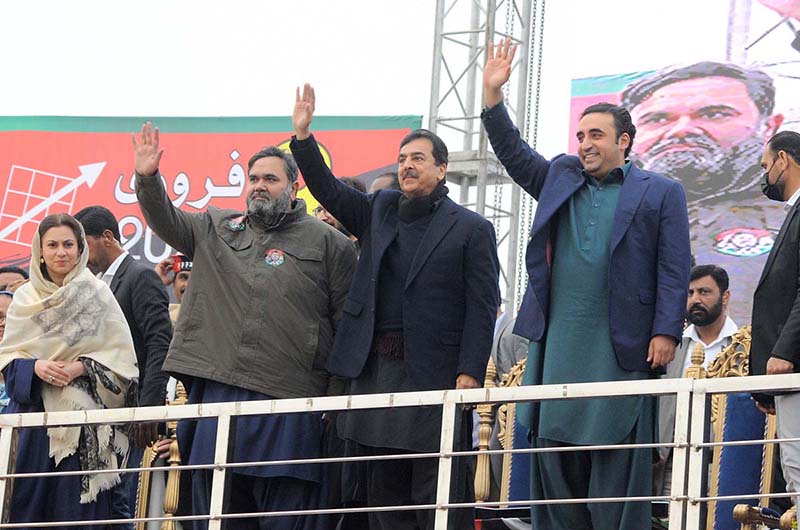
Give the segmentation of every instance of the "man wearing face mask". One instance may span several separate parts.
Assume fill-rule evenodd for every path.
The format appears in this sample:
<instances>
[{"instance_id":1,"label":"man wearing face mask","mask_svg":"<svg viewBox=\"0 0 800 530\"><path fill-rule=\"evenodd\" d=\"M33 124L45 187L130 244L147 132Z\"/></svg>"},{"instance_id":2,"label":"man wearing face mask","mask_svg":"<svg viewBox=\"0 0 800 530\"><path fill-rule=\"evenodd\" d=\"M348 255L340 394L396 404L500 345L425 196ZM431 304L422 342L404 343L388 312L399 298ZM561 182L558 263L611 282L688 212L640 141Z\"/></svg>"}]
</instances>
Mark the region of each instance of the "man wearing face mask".
<instances>
[{"instance_id":1,"label":"man wearing face mask","mask_svg":"<svg viewBox=\"0 0 800 530\"><path fill-rule=\"evenodd\" d=\"M148 122L134 141L137 197L148 225L167 243L192 259L192 287L185 292L170 348L163 368L186 384L190 403L229 402L317 396L326 395L329 379L325 364L357 259L353 243L335 229L307 215L304 200L296 198L298 169L292 156L275 147L264 148L249 159L245 213L211 207L206 212L188 213L175 208L167 195L158 169L161 156L158 131L153 132ZM321 468L316 465L276 465L231 468L230 505L223 507L226 513L313 509L321 506ZM247 462L320 458L322 426L320 413L240 417L236 423L233 462ZM183 459L190 465L214 463L216 420L180 421L177 434ZM237 519L228 526L239 529L323 530L328 526L321 516ZM209 514L212 470L193 470L191 476L193 514ZM207 528L207 521L195 521L194 530Z\"/></svg>"},{"instance_id":2,"label":"man wearing face mask","mask_svg":"<svg viewBox=\"0 0 800 530\"><path fill-rule=\"evenodd\" d=\"M697 344L701 345L705 354L703 367L708 368L709 364L732 342L731 336L738 330L738 326L728 314L730 300L729 279L726 270L716 265L701 265L691 268L686 314L689 325L684 331L682 342L676 352L675 358L667 367L665 378L682 378L691 364L691 354ZM659 401L659 434L661 443L672 443L674 436L675 410L675 396L660 396ZM656 469L654 480L657 495L668 495L670 491L672 460L670 447L659 448L660 462Z\"/></svg>"},{"instance_id":3,"label":"man wearing face mask","mask_svg":"<svg viewBox=\"0 0 800 530\"><path fill-rule=\"evenodd\" d=\"M760 164L765 171L762 190L770 200L785 201L786 217L767 260L753 298L752 338L750 354L750 375L767 375L797 372L800 362L800 215L800 135L792 131L783 131L772 137L764 148ZM779 438L800 438L800 392L780 395L753 394L761 409L777 415L777 433ZM781 462L788 491L800 492L800 447L796 442L780 443Z\"/></svg>"}]
</instances>

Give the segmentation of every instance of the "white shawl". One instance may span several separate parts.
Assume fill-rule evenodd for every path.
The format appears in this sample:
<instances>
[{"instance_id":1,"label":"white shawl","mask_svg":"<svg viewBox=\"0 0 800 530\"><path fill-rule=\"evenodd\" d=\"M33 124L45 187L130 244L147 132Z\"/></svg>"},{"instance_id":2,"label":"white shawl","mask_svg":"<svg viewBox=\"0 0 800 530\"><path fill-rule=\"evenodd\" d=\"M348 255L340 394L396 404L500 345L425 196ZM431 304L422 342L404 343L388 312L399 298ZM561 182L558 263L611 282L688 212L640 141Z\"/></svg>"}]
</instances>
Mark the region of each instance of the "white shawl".
<instances>
[{"instance_id":1,"label":"white shawl","mask_svg":"<svg viewBox=\"0 0 800 530\"><path fill-rule=\"evenodd\" d=\"M88 372L63 388L42 382L42 398L45 412L115 408L135 405L136 383L138 376L134 346L126 319L108 286L91 274L87 267L89 253L83 230L84 249L77 264L67 275L61 287L46 279L40 269L41 245L37 230L31 249L30 281L16 291L8 311L5 334L0 345L0 370L16 359L41 359L67 362L81 359ZM118 469L115 453L124 455L128 448L128 440L121 427L94 426L51 428L47 430L50 441L50 456L54 458L56 465L79 449L82 432L84 436L79 455L82 470ZM83 476L81 496L81 503L94 502L99 492L109 489L120 481L118 472Z\"/></svg>"}]
</instances>

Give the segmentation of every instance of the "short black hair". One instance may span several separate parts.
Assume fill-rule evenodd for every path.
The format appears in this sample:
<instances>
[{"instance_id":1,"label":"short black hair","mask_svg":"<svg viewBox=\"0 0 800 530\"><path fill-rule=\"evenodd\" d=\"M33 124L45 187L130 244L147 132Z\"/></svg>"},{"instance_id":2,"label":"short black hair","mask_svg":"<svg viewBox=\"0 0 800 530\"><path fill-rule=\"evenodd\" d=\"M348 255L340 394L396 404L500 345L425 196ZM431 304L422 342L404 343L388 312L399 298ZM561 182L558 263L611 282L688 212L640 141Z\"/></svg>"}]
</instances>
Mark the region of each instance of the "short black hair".
<instances>
[{"instance_id":1,"label":"short black hair","mask_svg":"<svg viewBox=\"0 0 800 530\"><path fill-rule=\"evenodd\" d=\"M775 104L775 88L773 79L766 73L757 69L744 67L734 64L709 61L705 61L686 66L673 66L655 72L632 83L625 88L621 95L621 105L631 109L641 103L659 89L677 82L706 77L727 77L740 81L745 85L749 95L763 117L772 116Z\"/></svg>"},{"instance_id":2,"label":"short black hair","mask_svg":"<svg viewBox=\"0 0 800 530\"><path fill-rule=\"evenodd\" d=\"M296 162L291 154L275 146L268 147L264 147L250 158L248 164L248 171L251 170L255 162L263 158L272 157L280 158L284 163L284 168L288 178L289 183L292 184L297 181L299 171Z\"/></svg>"},{"instance_id":3,"label":"short black hair","mask_svg":"<svg viewBox=\"0 0 800 530\"><path fill-rule=\"evenodd\" d=\"M611 114L614 120L614 124L618 141L622 134L626 133L629 135L630 141L623 155L627 158L631 151L636 133L636 128L634 125L630 114L626 108L618 105L614 105L606 102L591 105L584 109L580 117L582 118L591 113L604 113Z\"/></svg>"},{"instance_id":4,"label":"short black hair","mask_svg":"<svg viewBox=\"0 0 800 530\"><path fill-rule=\"evenodd\" d=\"M773 136L767 143L772 154L776 156L781 151L786 152L796 163L800 164L800 133L792 131L781 131Z\"/></svg>"},{"instance_id":5,"label":"short black hair","mask_svg":"<svg viewBox=\"0 0 800 530\"><path fill-rule=\"evenodd\" d=\"M409 133L401 140L400 147L401 149L407 144L417 139L426 139L432 143L434 160L437 166L448 163L449 156L447 147L443 140L436 134L426 129L418 129Z\"/></svg>"},{"instance_id":6,"label":"short black hair","mask_svg":"<svg viewBox=\"0 0 800 530\"><path fill-rule=\"evenodd\" d=\"M113 235L114 239L120 242L121 240L118 221L112 212L108 209L99 205L94 205L83 208L75 215L75 219L81 223L87 236L96 237L100 237L105 230L109 230Z\"/></svg>"},{"instance_id":7,"label":"short black hair","mask_svg":"<svg viewBox=\"0 0 800 530\"><path fill-rule=\"evenodd\" d=\"M20 274L25 280L29 279L29 274L25 269L15 266L4 266L0 268L0 274L5 273L13 273Z\"/></svg>"},{"instance_id":8,"label":"short black hair","mask_svg":"<svg viewBox=\"0 0 800 530\"><path fill-rule=\"evenodd\" d=\"M699 265L692 268L690 274L690 283L704 277L709 276L713 278L719 289L721 294L729 289L729 277L727 271L721 267L711 264L704 265Z\"/></svg>"},{"instance_id":9,"label":"short black hair","mask_svg":"<svg viewBox=\"0 0 800 530\"><path fill-rule=\"evenodd\" d=\"M352 188L362 193L366 193L366 187L363 182L362 182L355 177L350 177L344 176L346 177L340 177L339 180L347 185Z\"/></svg>"}]
</instances>

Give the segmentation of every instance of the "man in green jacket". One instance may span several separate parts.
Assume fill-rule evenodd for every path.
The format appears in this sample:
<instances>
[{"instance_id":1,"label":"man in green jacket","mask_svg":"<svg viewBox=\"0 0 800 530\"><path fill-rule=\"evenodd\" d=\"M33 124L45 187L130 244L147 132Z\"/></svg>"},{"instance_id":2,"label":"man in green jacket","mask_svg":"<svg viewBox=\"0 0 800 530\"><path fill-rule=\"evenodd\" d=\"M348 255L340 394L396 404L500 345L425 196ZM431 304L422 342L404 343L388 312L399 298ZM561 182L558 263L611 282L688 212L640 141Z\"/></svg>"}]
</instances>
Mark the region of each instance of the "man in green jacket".
<instances>
[{"instance_id":1,"label":"man in green jacket","mask_svg":"<svg viewBox=\"0 0 800 530\"><path fill-rule=\"evenodd\" d=\"M158 170L161 154L158 132L148 123L134 142L137 198L148 225L167 243L193 260L192 281L186 292L164 368L189 385L189 403L256 400L326 395L329 376L324 366L357 258L353 244L336 229L306 214L305 202L296 198L298 170L292 156L272 146L259 151L249 160L245 213L211 207L204 213L186 213L171 205ZM235 467L226 513L310 509L320 507L320 467L315 465ZM322 426L318 413L240 418L236 424L234 462L319 458ZM178 436L184 458L190 465L212 463L217 422L210 420L180 423ZM193 514L209 514L211 470L192 471ZM269 518L271 528L325 528L326 521L306 515L301 526L291 517ZM236 519L236 528L258 528L258 521ZM195 528L206 528L207 522L195 522Z\"/></svg>"}]
</instances>

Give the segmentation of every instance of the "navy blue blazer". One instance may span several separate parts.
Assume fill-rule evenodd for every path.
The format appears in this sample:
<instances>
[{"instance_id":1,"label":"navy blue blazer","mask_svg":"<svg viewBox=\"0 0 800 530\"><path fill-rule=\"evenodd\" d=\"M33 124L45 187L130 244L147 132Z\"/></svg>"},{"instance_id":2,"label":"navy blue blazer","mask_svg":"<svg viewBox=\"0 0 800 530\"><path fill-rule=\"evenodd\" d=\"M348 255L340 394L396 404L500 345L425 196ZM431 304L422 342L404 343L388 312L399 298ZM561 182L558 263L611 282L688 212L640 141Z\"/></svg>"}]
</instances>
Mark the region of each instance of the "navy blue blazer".
<instances>
[{"instance_id":1,"label":"navy blue blazer","mask_svg":"<svg viewBox=\"0 0 800 530\"><path fill-rule=\"evenodd\" d=\"M404 353L408 374L419 390L453 388L458 374L468 374L482 383L491 349L496 314L499 304L499 267L493 225L481 216L462 207L445 197L438 206L414 258L406 280L402 306ZM385 190L366 195L338 181L325 164L315 141L312 137L304 141L292 140L291 149L311 194L359 240L361 252L350 291L344 303L332 350L328 358L328 370L335 375L351 378L359 377L367 360L374 333L378 272L384 254L397 233L399 191Z\"/></svg>"},{"instance_id":2,"label":"navy blue blazer","mask_svg":"<svg viewBox=\"0 0 800 530\"><path fill-rule=\"evenodd\" d=\"M652 371L646 360L650 339L656 335L673 336L678 343L681 339L685 315L691 260L688 215L684 190L678 182L632 165L623 183L613 221L609 270L609 319L612 344L621 368L632 371ZM560 209L585 183L580 161L577 156L559 155L549 162L523 141L508 115L504 105L500 104L482 113L482 120L496 154L513 180L538 201L526 254L526 263L529 280L514 332L535 341L541 341L545 336L550 295L550 269L549 256Z\"/></svg>"}]
</instances>

